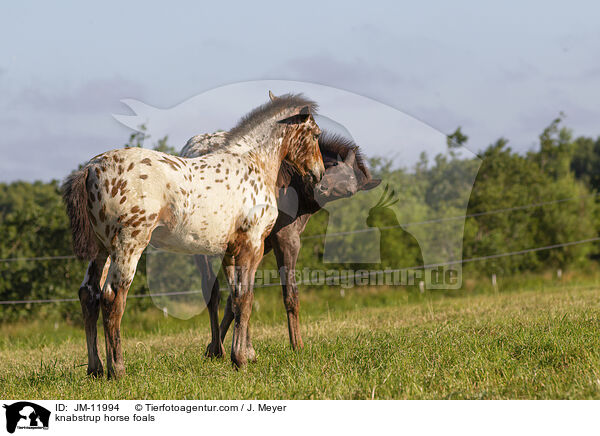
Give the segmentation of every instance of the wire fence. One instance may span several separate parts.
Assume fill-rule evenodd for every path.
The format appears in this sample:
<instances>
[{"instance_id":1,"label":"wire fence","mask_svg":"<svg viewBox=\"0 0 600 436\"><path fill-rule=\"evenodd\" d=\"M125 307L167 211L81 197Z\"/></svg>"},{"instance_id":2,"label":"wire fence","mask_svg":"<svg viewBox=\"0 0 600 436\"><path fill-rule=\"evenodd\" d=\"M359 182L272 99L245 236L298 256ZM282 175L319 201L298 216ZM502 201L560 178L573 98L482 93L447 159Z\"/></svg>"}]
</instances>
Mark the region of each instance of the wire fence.
<instances>
[{"instance_id":1,"label":"wire fence","mask_svg":"<svg viewBox=\"0 0 600 436\"><path fill-rule=\"evenodd\" d=\"M517 206L486 211L463 215L453 216L420 221L403 223L392 226L386 226L376 227L380 230L387 230L397 228L431 224L496 214L546 206L585 198L596 197L600 195L600 193L594 193L581 196L572 197L561 199L542 202L531 203L524 205ZM66 260L76 259L75 255L59 255L55 256L23 257L4 258L0 258L0 263L27 261L43 261ZM354 230L343 232L333 232L311 235L302 236L300 240L307 240L325 237L334 237L373 231L371 227L365 229Z\"/></svg>"},{"instance_id":2,"label":"wire fence","mask_svg":"<svg viewBox=\"0 0 600 436\"><path fill-rule=\"evenodd\" d=\"M76 259L76 256L72 255L61 255L59 256L51 256L29 257L24 257L8 258L0 259L0 262L6 262L31 261L35 261L58 260L63 260Z\"/></svg>"},{"instance_id":3,"label":"wire fence","mask_svg":"<svg viewBox=\"0 0 600 436\"><path fill-rule=\"evenodd\" d=\"M511 256L521 255L529 253L542 251L565 247L600 241L600 237L596 237L576 241L531 248L509 252L457 260L448 262L438 263L395 269L389 269L378 271L370 271L343 276L344 279L357 278L363 278L375 274L385 274L422 269L434 268L494 259ZM0 301L0 305L34 304L72 302L80 301L75 298L68 298L64 299L23 300L10 300ZM155 293L131 295L127 298L148 298L164 296L170 296L194 294L202 293L201 289L188 291ZM254 286L257 288L263 288L276 286L280 286L282 283L272 283ZM299 285L308 285L313 284L311 280L307 280L297 283ZM338 275L338 279L343 278Z\"/></svg>"},{"instance_id":4,"label":"wire fence","mask_svg":"<svg viewBox=\"0 0 600 436\"><path fill-rule=\"evenodd\" d=\"M404 228L414 226L431 224L465 219L470 218L483 216L534 208L576 200L585 198L596 197L600 195L600 193L594 193L585 195L549 201L544 202L532 203L524 205L498 209L457 216L447 217L414 222L409 222L391 226L384 226L376 227L380 230L387 230L397 228ZM315 238L343 236L372 231L371 228L362 229L343 232L332 232L321 234L309 235L301 237L302 240L315 239Z\"/></svg>"}]
</instances>

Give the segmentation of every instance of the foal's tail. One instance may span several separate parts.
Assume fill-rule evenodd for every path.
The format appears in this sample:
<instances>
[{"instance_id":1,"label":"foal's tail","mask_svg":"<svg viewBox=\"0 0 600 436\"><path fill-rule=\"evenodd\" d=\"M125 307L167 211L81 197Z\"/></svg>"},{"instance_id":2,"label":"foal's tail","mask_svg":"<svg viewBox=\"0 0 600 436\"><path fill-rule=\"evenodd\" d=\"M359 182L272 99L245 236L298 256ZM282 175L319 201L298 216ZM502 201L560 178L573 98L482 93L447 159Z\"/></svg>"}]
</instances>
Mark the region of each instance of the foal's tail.
<instances>
[{"instance_id":1,"label":"foal's tail","mask_svg":"<svg viewBox=\"0 0 600 436\"><path fill-rule=\"evenodd\" d=\"M74 252L78 258L83 259L90 260L95 258L98 252L98 247L92 225L89 219L87 208L88 197L87 188L87 183L88 167L75 171L68 176L62 186L62 196L70 219Z\"/></svg>"}]
</instances>

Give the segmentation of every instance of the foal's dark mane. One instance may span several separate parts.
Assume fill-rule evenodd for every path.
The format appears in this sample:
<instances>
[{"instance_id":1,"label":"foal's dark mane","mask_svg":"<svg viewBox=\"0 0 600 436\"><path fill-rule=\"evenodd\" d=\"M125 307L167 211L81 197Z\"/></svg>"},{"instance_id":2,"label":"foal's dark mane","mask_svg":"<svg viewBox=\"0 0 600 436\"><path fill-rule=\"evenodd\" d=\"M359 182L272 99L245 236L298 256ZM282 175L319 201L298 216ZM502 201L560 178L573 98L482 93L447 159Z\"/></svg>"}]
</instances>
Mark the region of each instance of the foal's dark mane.
<instances>
[{"instance_id":1,"label":"foal's dark mane","mask_svg":"<svg viewBox=\"0 0 600 436\"><path fill-rule=\"evenodd\" d=\"M231 140L236 139L246 134L258 125L289 108L300 108L308 106L311 113L314 115L318 108L317 103L303 96L303 94L292 94L290 93L279 96L274 100L268 102L256 108L241 118L237 125L227 133L225 143L229 143Z\"/></svg>"},{"instance_id":2,"label":"foal's dark mane","mask_svg":"<svg viewBox=\"0 0 600 436\"><path fill-rule=\"evenodd\" d=\"M344 161L350 152L355 153L356 164L363 174L369 179L371 178L370 172L365 162L365 159L358 145L352 140L338 134L324 131L319 138L319 145L322 154L326 153L335 156L339 155Z\"/></svg>"}]
</instances>

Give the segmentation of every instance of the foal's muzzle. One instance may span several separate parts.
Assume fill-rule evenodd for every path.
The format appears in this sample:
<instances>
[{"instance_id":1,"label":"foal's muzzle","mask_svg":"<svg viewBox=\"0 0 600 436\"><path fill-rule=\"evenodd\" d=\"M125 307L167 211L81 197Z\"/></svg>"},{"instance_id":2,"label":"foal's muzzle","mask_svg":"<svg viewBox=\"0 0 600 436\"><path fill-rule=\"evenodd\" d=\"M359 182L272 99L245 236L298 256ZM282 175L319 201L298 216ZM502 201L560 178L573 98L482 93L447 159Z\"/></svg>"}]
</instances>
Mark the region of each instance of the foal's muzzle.
<instances>
[{"instance_id":1,"label":"foal's muzzle","mask_svg":"<svg viewBox=\"0 0 600 436\"><path fill-rule=\"evenodd\" d=\"M309 181L313 186L320 182L325 172L324 167L322 164L316 164L311 172L306 175L309 176Z\"/></svg>"}]
</instances>

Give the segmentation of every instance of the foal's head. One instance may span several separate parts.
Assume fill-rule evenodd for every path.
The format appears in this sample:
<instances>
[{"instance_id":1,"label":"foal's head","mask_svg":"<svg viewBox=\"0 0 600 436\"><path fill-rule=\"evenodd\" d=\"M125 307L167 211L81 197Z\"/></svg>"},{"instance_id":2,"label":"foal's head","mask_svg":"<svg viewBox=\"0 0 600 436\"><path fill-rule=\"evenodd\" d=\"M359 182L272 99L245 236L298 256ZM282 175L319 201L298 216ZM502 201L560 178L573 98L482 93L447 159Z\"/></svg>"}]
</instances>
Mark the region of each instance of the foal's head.
<instances>
[{"instance_id":1,"label":"foal's head","mask_svg":"<svg viewBox=\"0 0 600 436\"><path fill-rule=\"evenodd\" d=\"M381 180L372 178L371 174L366 165L364 158L361 154L357 145L351 140L336 134L324 133L319 140L324 163L326 170L324 176L314 189L315 198L321 205L330 201L351 196L362 190L371 190L380 184Z\"/></svg>"},{"instance_id":2,"label":"foal's head","mask_svg":"<svg viewBox=\"0 0 600 436\"><path fill-rule=\"evenodd\" d=\"M284 99L288 99L290 104L290 108L292 115L278 121L279 125L283 126L282 149L283 158L294 167L299 174L313 184L320 182L325 170L318 140L321 134L321 130L313 118L312 109L317 106L313 103L297 106L294 105L303 101L302 97L290 95L288 94L280 97L276 97L271 93L269 93L272 102L279 103Z\"/></svg>"}]
</instances>

